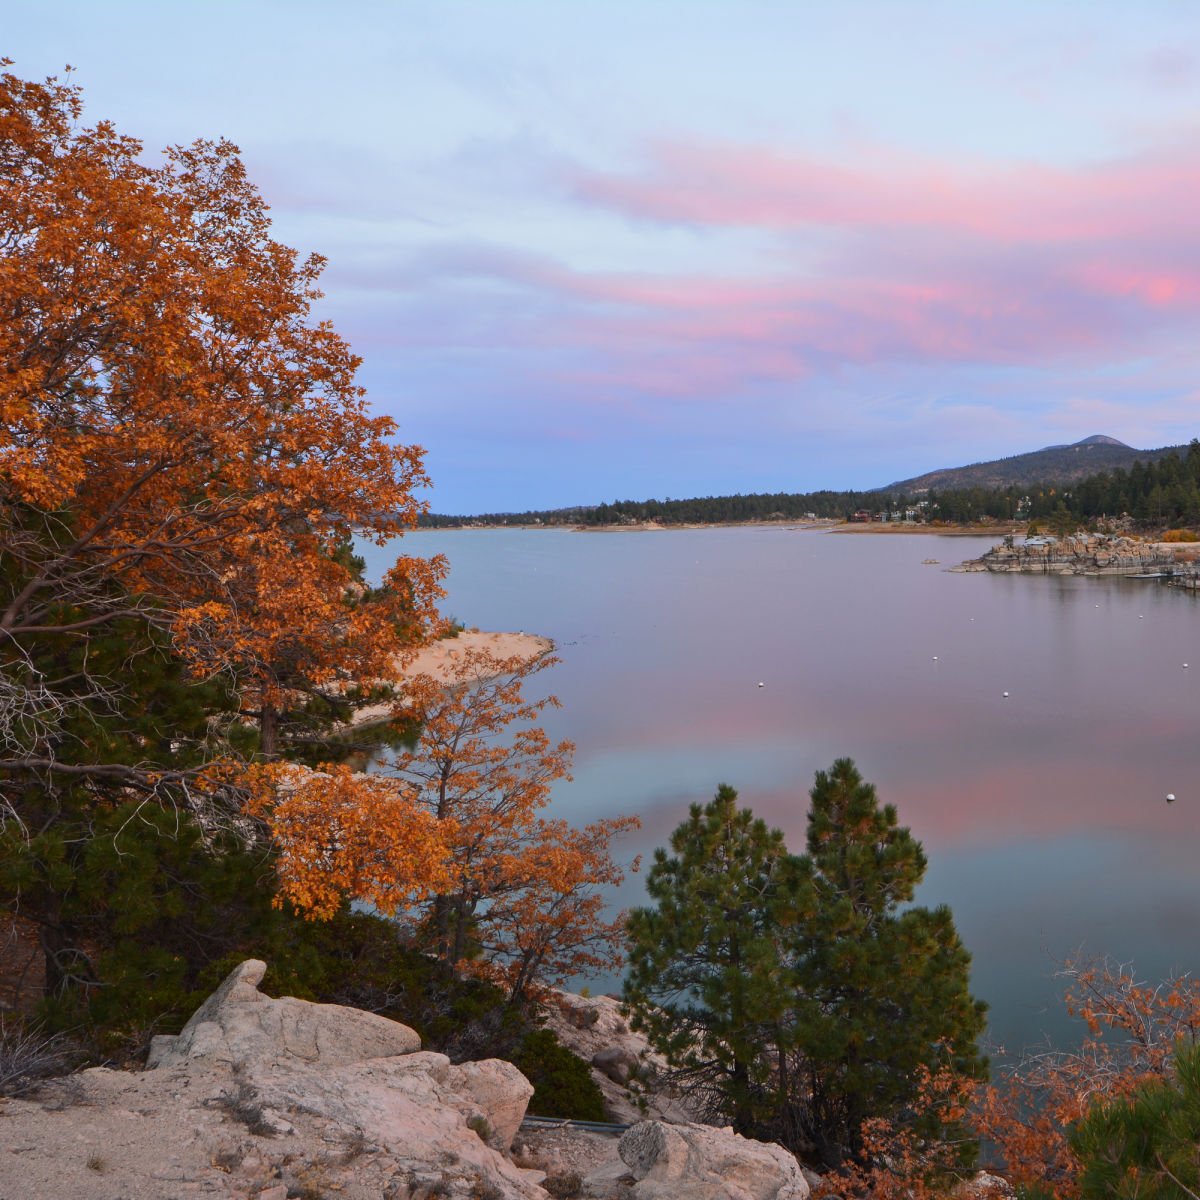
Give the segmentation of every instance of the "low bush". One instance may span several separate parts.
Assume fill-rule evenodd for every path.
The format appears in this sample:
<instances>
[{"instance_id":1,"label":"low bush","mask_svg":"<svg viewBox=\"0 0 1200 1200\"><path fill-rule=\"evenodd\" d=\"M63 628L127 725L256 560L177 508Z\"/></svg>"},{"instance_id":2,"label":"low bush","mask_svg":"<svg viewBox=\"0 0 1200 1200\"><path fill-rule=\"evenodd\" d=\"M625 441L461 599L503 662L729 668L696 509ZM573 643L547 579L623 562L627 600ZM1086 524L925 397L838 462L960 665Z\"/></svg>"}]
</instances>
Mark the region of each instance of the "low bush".
<instances>
[{"instance_id":1,"label":"low bush","mask_svg":"<svg viewBox=\"0 0 1200 1200\"><path fill-rule=\"evenodd\" d=\"M592 1078L588 1064L560 1043L552 1030L538 1029L527 1034L511 1059L535 1087L529 1106L530 1113L540 1116L602 1121L606 1119L603 1093Z\"/></svg>"}]
</instances>

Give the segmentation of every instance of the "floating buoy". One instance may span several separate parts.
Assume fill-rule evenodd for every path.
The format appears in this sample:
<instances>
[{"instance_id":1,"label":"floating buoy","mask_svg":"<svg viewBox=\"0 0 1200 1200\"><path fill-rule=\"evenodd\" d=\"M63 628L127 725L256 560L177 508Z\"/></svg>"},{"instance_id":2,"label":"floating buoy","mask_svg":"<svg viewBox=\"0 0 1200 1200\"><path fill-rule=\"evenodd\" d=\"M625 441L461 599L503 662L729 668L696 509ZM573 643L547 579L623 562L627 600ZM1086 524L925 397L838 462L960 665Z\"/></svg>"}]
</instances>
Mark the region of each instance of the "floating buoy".
<instances>
[{"instance_id":1,"label":"floating buoy","mask_svg":"<svg viewBox=\"0 0 1200 1200\"><path fill-rule=\"evenodd\" d=\"M1144 616L1141 614L1140 613L1138 619L1144 619Z\"/></svg>"},{"instance_id":2,"label":"floating buoy","mask_svg":"<svg viewBox=\"0 0 1200 1200\"><path fill-rule=\"evenodd\" d=\"M1166 798L1166 802L1170 803L1175 801L1176 797L1174 793L1167 793Z\"/></svg>"},{"instance_id":3,"label":"floating buoy","mask_svg":"<svg viewBox=\"0 0 1200 1200\"><path fill-rule=\"evenodd\" d=\"M936 655L932 656L932 661L938 661L938 657L939 656Z\"/></svg>"},{"instance_id":4,"label":"floating buoy","mask_svg":"<svg viewBox=\"0 0 1200 1200\"><path fill-rule=\"evenodd\" d=\"M1010 694L1007 690L1002 693L1003 698L1008 698Z\"/></svg>"},{"instance_id":5,"label":"floating buoy","mask_svg":"<svg viewBox=\"0 0 1200 1200\"><path fill-rule=\"evenodd\" d=\"M760 688L764 687L764 683L763 681L759 681L757 685Z\"/></svg>"}]
</instances>

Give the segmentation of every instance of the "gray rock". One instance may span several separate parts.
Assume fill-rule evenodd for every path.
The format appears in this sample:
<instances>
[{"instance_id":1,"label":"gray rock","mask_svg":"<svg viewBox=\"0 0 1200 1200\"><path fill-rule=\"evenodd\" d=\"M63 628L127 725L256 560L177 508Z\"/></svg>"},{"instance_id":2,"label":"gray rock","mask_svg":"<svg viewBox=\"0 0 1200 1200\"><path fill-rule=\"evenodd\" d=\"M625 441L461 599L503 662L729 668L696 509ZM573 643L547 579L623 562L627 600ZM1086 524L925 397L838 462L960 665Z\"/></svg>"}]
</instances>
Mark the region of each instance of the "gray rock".
<instances>
[{"instance_id":1,"label":"gray rock","mask_svg":"<svg viewBox=\"0 0 1200 1200\"><path fill-rule=\"evenodd\" d=\"M502 1060L492 1059L459 1064L449 1067L444 1084L461 1095L468 1096L477 1103L488 1128L484 1140L495 1149L508 1151L524 1117L534 1088L516 1066Z\"/></svg>"},{"instance_id":2,"label":"gray rock","mask_svg":"<svg viewBox=\"0 0 1200 1200\"><path fill-rule=\"evenodd\" d=\"M359 1131L362 1137L400 1159L403 1165L420 1171L428 1164L454 1163L454 1172L463 1179L487 1180L503 1200L545 1200L545 1192L496 1148L506 1136L510 1143L533 1087L515 1067L498 1059L453 1066L443 1054L416 1052L408 1055L373 1059L333 1068L292 1063L253 1068L250 1077L261 1103L274 1110L301 1113Z\"/></svg>"},{"instance_id":3,"label":"gray rock","mask_svg":"<svg viewBox=\"0 0 1200 1200\"><path fill-rule=\"evenodd\" d=\"M636 1181L631 1191L636 1200L807 1200L811 1190L796 1159L782 1148L741 1137L730 1130L694 1124L668 1126L660 1122L646 1121L632 1127L621 1138L618 1153Z\"/></svg>"},{"instance_id":4,"label":"gray rock","mask_svg":"<svg viewBox=\"0 0 1200 1200\"><path fill-rule=\"evenodd\" d=\"M591 1065L615 1082L622 1085L627 1084L639 1065L638 1055L627 1045L614 1045L600 1050L592 1056Z\"/></svg>"},{"instance_id":5,"label":"gray rock","mask_svg":"<svg viewBox=\"0 0 1200 1200\"><path fill-rule=\"evenodd\" d=\"M149 1069L169 1067L193 1060L241 1069L252 1064L296 1060L314 1065L334 1066L411 1053L421 1048L418 1034L408 1027L375 1014L337 1005L317 1004L291 997L273 999L260 992L257 987L267 968L261 960L248 960L239 965L193 1015L179 1035L154 1037L147 1063Z\"/></svg>"}]
</instances>

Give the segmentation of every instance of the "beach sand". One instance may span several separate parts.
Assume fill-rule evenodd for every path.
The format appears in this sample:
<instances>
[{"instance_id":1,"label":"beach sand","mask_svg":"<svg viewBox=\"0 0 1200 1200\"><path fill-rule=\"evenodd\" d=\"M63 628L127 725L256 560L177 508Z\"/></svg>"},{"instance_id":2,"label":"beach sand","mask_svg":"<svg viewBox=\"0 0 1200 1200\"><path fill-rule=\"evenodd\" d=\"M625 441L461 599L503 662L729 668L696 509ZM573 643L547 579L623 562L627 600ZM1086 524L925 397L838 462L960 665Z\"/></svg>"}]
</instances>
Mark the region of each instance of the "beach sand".
<instances>
[{"instance_id":1,"label":"beach sand","mask_svg":"<svg viewBox=\"0 0 1200 1200\"><path fill-rule=\"evenodd\" d=\"M471 650L485 650L498 657L505 658L513 657L532 658L554 649L551 639L523 632L486 632L475 630L464 630L455 637L441 639L419 650L403 672L406 676L425 674L444 682L449 680L452 664L459 655ZM357 712L349 727L356 727L375 723L388 719L393 712L393 704L386 703L364 707Z\"/></svg>"},{"instance_id":2,"label":"beach sand","mask_svg":"<svg viewBox=\"0 0 1200 1200\"><path fill-rule=\"evenodd\" d=\"M444 681L448 679L451 666L456 657L469 650L485 650L501 658L516 657L531 658L554 649L551 639L523 632L483 632L476 630L464 630L455 637L441 639L421 649L406 669L405 675L427 674Z\"/></svg>"}]
</instances>

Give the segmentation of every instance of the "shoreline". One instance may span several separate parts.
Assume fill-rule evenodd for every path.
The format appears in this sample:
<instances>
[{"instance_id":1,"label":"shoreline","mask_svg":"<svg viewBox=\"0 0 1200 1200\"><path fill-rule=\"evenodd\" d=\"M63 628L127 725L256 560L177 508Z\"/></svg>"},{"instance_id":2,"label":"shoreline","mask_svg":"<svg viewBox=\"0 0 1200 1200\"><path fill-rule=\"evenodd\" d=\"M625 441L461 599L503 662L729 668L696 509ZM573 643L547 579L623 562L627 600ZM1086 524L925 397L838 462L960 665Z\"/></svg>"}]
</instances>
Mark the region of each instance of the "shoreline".
<instances>
[{"instance_id":1,"label":"shoreline","mask_svg":"<svg viewBox=\"0 0 1200 1200\"><path fill-rule=\"evenodd\" d=\"M425 673L441 683L448 683L451 665L459 655L471 650L486 650L502 658L520 657L530 659L554 650L554 642L550 638L524 632L490 632L472 629L460 632L457 636L441 639L422 647L405 667L401 678ZM391 702L366 706L356 712L352 720L340 726L335 733L340 734L387 722L393 714L394 706Z\"/></svg>"},{"instance_id":2,"label":"shoreline","mask_svg":"<svg viewBox=\"0 0 1200 1200\"><path fill-rule=\"evenodd\" d=\"M589 534L642 533L726 529L780 529L798 532L819 532L843 534L916 535L955 537L998 536L1023 532L1023 526L1005 524L946 526L899 522L867 522L857 523L821 519L810 521L798 518L777 521L710 522L706 523L672 523L644 522L624 525L520 524L504 524L425 527L412 531L418 533L473 532L491 532L505 530L536 531L554 531Z\"/></svg>"}]
</instances>

